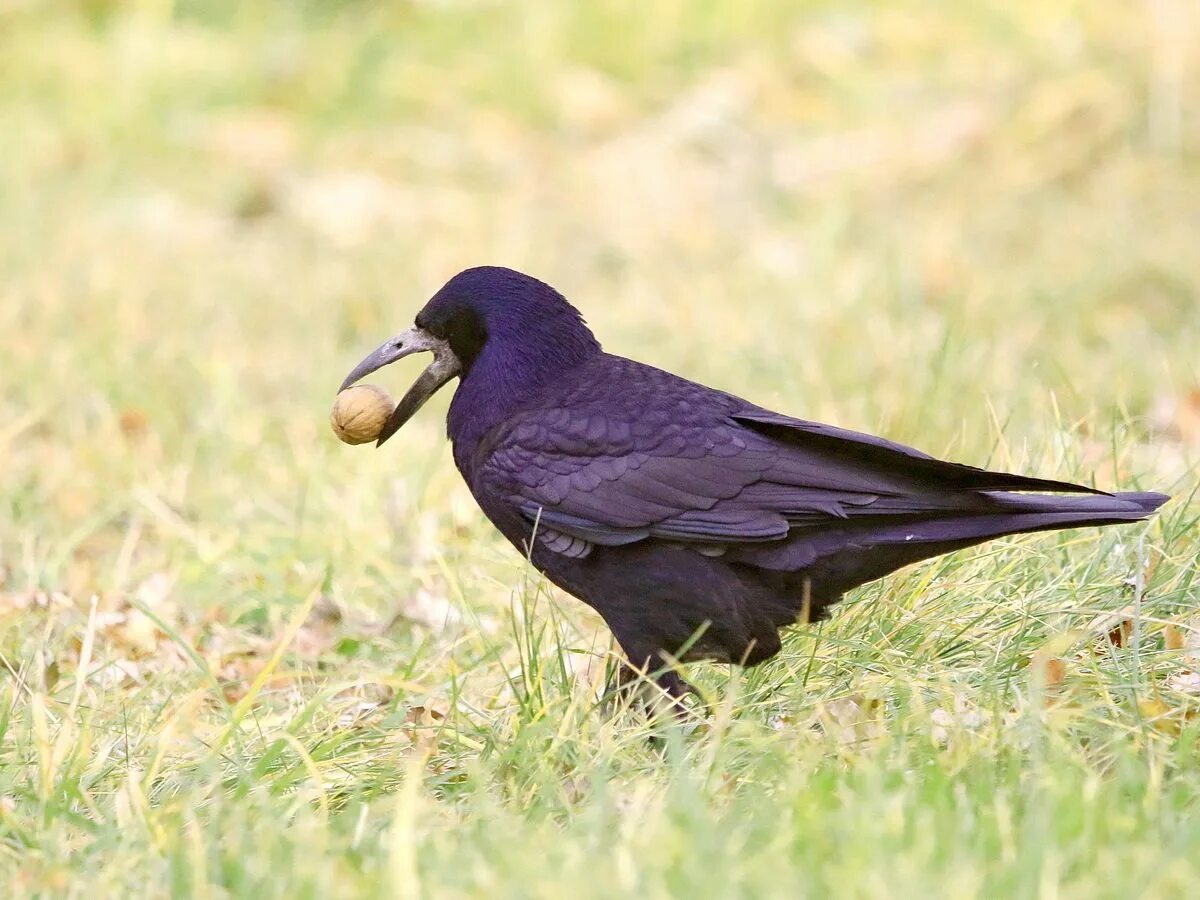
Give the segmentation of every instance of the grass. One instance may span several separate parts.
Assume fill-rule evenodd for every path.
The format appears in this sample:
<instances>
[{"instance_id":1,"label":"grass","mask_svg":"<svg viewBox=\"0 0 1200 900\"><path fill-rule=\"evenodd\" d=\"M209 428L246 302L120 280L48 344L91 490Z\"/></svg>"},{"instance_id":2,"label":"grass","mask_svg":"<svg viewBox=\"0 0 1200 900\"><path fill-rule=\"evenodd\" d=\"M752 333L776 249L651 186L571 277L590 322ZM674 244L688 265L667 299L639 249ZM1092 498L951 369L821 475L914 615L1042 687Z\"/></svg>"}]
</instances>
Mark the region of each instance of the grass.
<instances>
[{"instance_id":1,"label":"grass","mask_svg":"<svg viewBox=\"0 0 1200 900\"><path fill-rule=\"evenodd\" d=\"M1186 2L802 4L194 3L0 2L0 669L0 879L10 896L955 896L1187 896L1200 878L1200 730L1196 467L1200 454L1200 259L1197 255L1200 21ZM692 667L715 711L710 723L652 747L637 716L595 708L611 642L593 614L544 585L484 522L451 465L436 401L381 452L337 445L324 420L336 384L364 351L407 325L426 297L458 268L490 261L528 270L563 288L609 347L796 414L877 432L963 461L1176 496L1153 523L1007 539L919 566L857 591L827 624L793 628L778 659L751 671ZM382 378L398 391L418 362Z\"/></svg>"}]
</instances>

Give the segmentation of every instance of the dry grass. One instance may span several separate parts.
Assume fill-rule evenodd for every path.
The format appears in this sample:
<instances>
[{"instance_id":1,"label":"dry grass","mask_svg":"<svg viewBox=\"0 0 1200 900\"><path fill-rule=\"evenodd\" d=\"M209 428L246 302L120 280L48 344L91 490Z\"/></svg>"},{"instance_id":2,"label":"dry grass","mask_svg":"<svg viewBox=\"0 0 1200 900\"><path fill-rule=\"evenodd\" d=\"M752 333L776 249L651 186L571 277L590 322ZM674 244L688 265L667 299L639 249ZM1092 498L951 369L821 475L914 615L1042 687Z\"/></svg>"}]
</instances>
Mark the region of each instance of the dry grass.
<instances>
[{"instance_id":1,"label":"dry grass","mask_svg":"<svg viewBox=\"0 0 1200 900\"><path fill-rule=\"evenodd\" d=\"M263 4L9 0L0 4L0 647L0 876L14 895L379 896L513 895L1182 896L1200 879L1196 461L1200 458L1200 168L1200 14L1186 2L882 4L854 9L769 3ZM546 591L481 518L453 469L435 404L382 451L337 445L324 421L334 388L360 353L399 329L450 273L479 262L511 265L552 281L582 308L607 346L791 412L881 433L969 462L1174 494L1178 499L1148 526L1011 539L921 566L862 590L824 627L794 631L778 661L747 673L696 667L717 712L706 729L649 747L644 722L594 709L609 639L581 604Z\"/></svg>"}]
</instances>

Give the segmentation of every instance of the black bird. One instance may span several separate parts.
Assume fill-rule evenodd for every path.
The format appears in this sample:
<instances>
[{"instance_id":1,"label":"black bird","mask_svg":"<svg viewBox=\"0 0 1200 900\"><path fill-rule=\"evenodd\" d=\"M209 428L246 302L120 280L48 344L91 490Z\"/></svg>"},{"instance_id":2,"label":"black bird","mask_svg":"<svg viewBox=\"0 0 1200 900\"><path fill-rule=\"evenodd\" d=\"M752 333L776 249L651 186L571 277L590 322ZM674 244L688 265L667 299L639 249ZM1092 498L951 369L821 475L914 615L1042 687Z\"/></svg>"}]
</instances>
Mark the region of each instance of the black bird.
<instances>
[{"instance_id":1,"label":"black bird","mask_svg":"<svg viewBox=\"0 0 1200 900\"><path fill-rule=\"evenodd\" d=\"M479 266L455 275L417 314L414 327L378 348L347 376L343 389L372 371L418 351L432 351L434 360L400 402L377 440L382 445L445 382L460 377L446 420L455 462L480 507L506 538L555 584L593 607L603 617L633 666L656 672L663 689L676 698L690 686L663 664L676 656L755 665L780 650L779 627L824 617L846 591L917 561L1012 533L1141 521L1169 498L1159 493L1103 493L1086 486L990 471L941 460L881 438L783 415L647 365L604 352L576 309L549 285L511 269Z\"/></svg>"}]
</instances>

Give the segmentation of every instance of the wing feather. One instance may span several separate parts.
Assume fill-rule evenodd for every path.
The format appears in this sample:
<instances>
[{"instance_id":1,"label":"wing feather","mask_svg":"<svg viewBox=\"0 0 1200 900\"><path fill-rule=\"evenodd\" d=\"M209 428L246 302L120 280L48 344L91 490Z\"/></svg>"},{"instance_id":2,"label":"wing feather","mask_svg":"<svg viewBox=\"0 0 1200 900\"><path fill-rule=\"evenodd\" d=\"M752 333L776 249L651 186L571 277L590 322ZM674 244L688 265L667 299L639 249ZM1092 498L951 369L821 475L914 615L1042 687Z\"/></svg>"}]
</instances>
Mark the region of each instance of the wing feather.
<instances>
[{"instance_id":1,"label":"wing feather","mask_svg":"<svg viewBox=\"0 0 1200 900\"><path fill-rule=\"evenodd\" d=\"M770 552L764 543L809 541L816 535L875 517L881 525L921 517L951 517L994 510L997 501L983 492L997 490L1088 491L1076 485L997 473L937 460L917 450L876 437L781 415L646 366L609 356L602 372L553 393L499 426L481 448L477 477L485 483L488 497L500 497L538 529L540 543L555 552L582 558L593 545L614 546L655 538L712 554L746 545L746 552Z\"/></svg>"}]
</instances>

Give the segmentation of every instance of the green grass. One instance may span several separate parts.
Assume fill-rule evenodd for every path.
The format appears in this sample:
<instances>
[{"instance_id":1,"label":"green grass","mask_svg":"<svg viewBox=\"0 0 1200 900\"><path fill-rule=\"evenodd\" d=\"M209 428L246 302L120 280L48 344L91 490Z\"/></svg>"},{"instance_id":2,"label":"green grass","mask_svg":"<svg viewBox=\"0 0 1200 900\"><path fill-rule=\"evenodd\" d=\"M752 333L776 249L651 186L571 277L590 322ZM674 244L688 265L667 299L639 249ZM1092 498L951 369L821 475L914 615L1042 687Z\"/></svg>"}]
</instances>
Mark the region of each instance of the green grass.
<instances>
[{"instance_id":1,"label":"green grass","mask_svg":"<svg viewBox=\"0 0 1200 900\"><path fill-rule=\"evenodd\" d=\"M1200 110L1200 19L1187 3L727 3L200 3L0 2L0 880L9 896L741 896L1189 896L1200 881L1200 700L1197 463L1200 459ZM826 624L792 629L777 660L751 671L691 667L715 712L706 725L652 745L638 716L595 706L612 645L595 615L540 582L480 516L448 457L441 396L382 451L338 445L325 421L336 384L365 351L400 329L449 274L480 262L512 265L555 283L582 309L607 346L796 414L884 434L941 455L1109 488L1166 490L1177 498L1147 525L1007 539L916 567L857 591ZM381 378L396 391L418 370L416 361ZM1116 647L1105 635L1125 618L1134 628Z\"/></svg>"}]
</instances>

